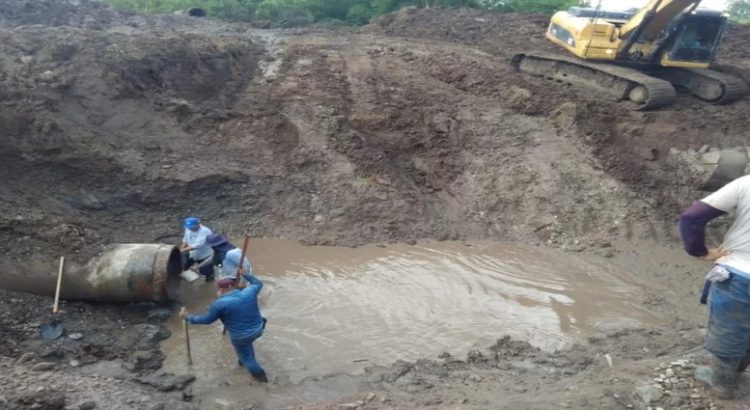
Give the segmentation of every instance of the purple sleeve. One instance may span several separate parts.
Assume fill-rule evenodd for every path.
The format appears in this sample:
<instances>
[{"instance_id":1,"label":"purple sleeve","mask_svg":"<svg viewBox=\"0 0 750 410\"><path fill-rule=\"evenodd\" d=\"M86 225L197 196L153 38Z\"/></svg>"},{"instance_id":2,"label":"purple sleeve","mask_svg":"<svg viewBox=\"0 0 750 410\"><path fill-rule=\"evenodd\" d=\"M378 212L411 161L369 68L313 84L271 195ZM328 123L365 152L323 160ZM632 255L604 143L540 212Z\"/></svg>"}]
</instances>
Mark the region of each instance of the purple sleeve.
<instances>
[{"instance_id":1,"label":"purple sleeve","mask_svg":"<svg viewBox=\"0 0 750 410\"><path fill-rule=\"evenodd\" d=\"M706 255L708 250L705 244L705 228L709 221L726 213L705 203L696 201L693 205L682 212L679 221L679 229L685 251L689 254L697 257Z\"/></svg>"}]
</instances>

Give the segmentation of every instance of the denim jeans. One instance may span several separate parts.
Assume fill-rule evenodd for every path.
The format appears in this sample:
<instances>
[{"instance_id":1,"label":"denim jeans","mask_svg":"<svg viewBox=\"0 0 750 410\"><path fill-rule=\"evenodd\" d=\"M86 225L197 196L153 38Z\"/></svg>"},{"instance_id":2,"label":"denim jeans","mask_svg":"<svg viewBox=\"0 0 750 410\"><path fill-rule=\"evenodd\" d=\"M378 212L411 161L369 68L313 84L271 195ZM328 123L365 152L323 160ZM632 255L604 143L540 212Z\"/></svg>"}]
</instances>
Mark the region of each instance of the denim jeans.
<instances>
[{"instance_id":1,"label":"denim jeans","mask_svg":"<svg viewBox=\"0 0 750 410\"><path fill-rule=\"evenodd\" d=\"M262 336L263 332L261 331L260 333L251 337L235 340L230 340L233 346L240 362L252 376L261 376L265 374L264 370L256 360L253 346L253 342L257 339Z\"/></svg>"},{"instance_id":2,"label":"denim jeans","mask_svg":"<svg viewBox=\"0 0 750 410\"><path fill-rule=\"evenodd\" d=\"M711 353L721 358L750 358L750 279L732 272L729 279L721 282L714 282L711 288L710 299L710 313L707 337L705 347Z\"/></svg>"}]
</instances>

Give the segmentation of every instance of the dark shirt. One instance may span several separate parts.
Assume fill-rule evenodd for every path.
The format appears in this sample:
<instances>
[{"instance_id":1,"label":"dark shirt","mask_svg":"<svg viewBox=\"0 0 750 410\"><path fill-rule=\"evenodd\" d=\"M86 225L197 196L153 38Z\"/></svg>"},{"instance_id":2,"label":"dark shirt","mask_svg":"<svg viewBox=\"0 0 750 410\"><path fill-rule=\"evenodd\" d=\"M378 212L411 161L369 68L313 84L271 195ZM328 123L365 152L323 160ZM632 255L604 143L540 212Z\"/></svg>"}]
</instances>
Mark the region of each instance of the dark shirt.
<instances>
[{"instance_id":1,"label":"dark shirt","mask_svg":"<svg viewBox=\"0 0 750 410\"><path fill-rule=\"evenodd\" d=\"M680 216L679 225L680 233L685 251L689 254L696 257L705 256L708 252L705 242L705 228L709 221L726 213L705 203L697 200L692 206L683 211Z\"/></svg>"}]
</instances>

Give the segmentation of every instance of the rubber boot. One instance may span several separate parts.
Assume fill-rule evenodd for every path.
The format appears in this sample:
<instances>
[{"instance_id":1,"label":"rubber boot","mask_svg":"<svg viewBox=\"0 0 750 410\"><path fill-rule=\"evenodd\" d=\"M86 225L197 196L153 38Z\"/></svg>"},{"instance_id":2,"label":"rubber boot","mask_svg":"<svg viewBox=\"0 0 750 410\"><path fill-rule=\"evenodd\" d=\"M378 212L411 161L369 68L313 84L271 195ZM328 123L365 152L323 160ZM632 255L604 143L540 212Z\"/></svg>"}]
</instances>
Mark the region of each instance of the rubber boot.
<instances>
[{"instance_id":1,"label":"rubber boot","mask_svg":"<svg viewBox=\"0 0 750 410\"><path fill-rule=\"evenodd\" d=\"M710 366L700 366L696 368L695 375L696 379L704 384L712 390L719 398L726 399L732 399L736 389L738 370L742 358L721 358L714 356Z\"/></svg>"},{"instance_id":2,"label":"rubber boot","mask_svg":"<svg viewBox=\"0 0 750 410\"><path fill-rule=\"evenodd\" d=\"M265 372L261 372L263 373L255 374L251 374L252 377L257 381L261 383L268 383L269 381Z\"/></svg>"}]
</instances>

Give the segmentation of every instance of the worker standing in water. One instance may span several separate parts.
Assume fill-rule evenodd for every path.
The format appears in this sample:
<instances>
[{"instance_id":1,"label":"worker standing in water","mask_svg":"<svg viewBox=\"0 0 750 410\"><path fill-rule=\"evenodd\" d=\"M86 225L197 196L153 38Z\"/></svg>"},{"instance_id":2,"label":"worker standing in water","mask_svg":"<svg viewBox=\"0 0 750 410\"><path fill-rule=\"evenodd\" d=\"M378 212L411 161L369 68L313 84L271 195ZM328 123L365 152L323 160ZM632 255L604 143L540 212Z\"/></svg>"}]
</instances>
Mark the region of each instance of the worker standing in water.
<instances>
[{"instance_id":1,"label":"worker standing in water","mask_svg":"<svg viewBox=\"0 0 750 410\"><path fill-rule=\"evenodd\" d=\"M682 240L686 251L691 255L715 264L708 275L704 294L710 290L710 314L705 347L714 357L710 366L702 366L696 369L696 378L707 385L722 398L732 398L735 392L738 374L746 369L750 363L750 176L743 176L729 183L714 193L695 203L681 214L679 224ZM705 228L709 221L733 210L737 210L735 219L725 236L723 244L717 248L707 248L705 242Z\"/></svg>"},{"instance_id":2,"label":"worker standing in water","mask_svg":"<svg viewBox=\"0 0 750 410\"><path fill-rule=\"evenodd\" d=\"M189 217L184 220L184 227L185 229L182 243L180 249L182 253L183 269L184 271L197 264L199 273L205 277L206 281L213 281L214 273L213 265L209 263L213 255L212 249L207 243L207 238L213 234L212 230L201 224L199 218L195 217Z\"/></svg>"},{"instance_id":3,"label":"worker standing in water","mask_svg":"<svg viewBox=\"0 0 750 410\"><path fill-rule=\"evenodd\" d=\"M248 282L248 287L242 284L236 289L233 281L217 281L218 291L218 297L211 305L206 313L200 316L192 315L183 307L178 315L191 324L210 324L220 319L228 331L240 365L245 367L250 374L257 380L264 383L268 382L266 373L256 359L253 344L263 334L266 320L262 317L258 303L258 295L263 286L262 282L249 272L241 271L242 277Z\"/></svg>"}]
</instances>

